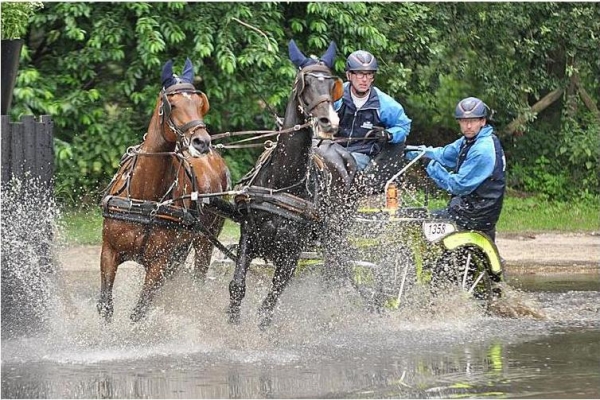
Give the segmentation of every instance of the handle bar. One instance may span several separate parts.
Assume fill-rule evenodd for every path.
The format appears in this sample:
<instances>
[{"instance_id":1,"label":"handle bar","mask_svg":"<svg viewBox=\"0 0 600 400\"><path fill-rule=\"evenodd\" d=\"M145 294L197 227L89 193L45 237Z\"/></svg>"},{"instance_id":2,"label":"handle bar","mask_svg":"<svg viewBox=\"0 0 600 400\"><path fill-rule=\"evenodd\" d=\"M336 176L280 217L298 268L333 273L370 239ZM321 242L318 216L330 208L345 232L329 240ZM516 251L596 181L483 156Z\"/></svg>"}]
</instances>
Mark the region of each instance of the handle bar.
<instances>
[{"instance_id":1,"label":"handle bar","mask_svg":"<svg viewBox=\"0 0 600 400\"><path fill-rule=\"evenodd\" d=\"M421 146L410 145L406 145L405 147L405 151L418 151L422 150Z\"/></svg>"},{"instance_id":2,"label":"handle bar","mask_svg":"<svg viewBox=\"0 0 600 400\"><path fill-rule=\"evenodd\" d=\"M398 172L394 175L387 181L384 189L386 194L387 193L389 185L395 181L399 176L403 174L414 164L420 159L424 156L425 152L423 149L418 146L410 145L405 145L405 151L417 151L420 153L406 165Z\"/></svg>"}]
</instances>

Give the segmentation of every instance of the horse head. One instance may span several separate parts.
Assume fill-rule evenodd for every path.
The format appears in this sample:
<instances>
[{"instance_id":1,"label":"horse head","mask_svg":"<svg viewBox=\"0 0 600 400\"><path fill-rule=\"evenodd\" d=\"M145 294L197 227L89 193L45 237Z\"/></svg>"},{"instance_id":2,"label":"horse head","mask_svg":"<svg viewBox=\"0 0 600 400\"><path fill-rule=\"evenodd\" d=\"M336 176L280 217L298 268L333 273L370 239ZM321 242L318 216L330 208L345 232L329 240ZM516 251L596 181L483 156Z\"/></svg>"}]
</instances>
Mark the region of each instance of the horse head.
<instances>
[{"instance_id":1,"label":"horse head","mask_svg":"<svg viewBox=\"0 0 600 400\"><path fill-rule=\"evenodd\" d=\"M209 103L206 95L193 86L194 75L192 63L188 57L185 63L182 76L173 74L173 64L172 59L165 63L162 72L162 88L159 101L159 113L163 137L167 142L176 143L177 150L183 152L187 151L191 157L197 157L210 152L211 139L203 119L209 110Z\"/></svg>"},{"instance_id":2,"label":"horse head","mask_svg":"<svg viewBox=\"0 0 600 400\"><path fill-rule=\"evenodd\" d=\"M337 131L339 124L339 118L333 107L333 103L341 98L343 93L343 84L340 78L332 75L333 64L336 50L335 42L331 42L326 52L318 60L314 57L306 57L298 48L292 39L289 44L289 58L299 68L294 85L293 93L298 103L298 108L305 118L313 122L314 137L321 139L331 139Z\"/></svg>"}]
</instances>

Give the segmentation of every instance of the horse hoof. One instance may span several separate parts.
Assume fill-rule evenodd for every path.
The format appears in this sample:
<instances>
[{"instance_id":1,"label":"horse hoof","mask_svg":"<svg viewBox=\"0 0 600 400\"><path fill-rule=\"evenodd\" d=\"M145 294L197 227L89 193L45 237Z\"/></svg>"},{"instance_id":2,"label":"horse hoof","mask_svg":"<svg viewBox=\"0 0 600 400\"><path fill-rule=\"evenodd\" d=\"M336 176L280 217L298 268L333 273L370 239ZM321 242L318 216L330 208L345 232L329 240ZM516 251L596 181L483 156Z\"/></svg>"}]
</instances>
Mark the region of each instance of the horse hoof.
<instances>
[{"instance_id":1,"label":"horse hoof","mask_svg":"<svg viewBox=\"0 0 600 400\"><path fill-rule=\"evenodd\" d=\"M241 320L241 308L239 305L231 304L225 313L229 315L228 322L231 324L235 325L239 325Z\"/></svg>"},{"instance_id":2,"label":"horse hoof","mask_svg":"<svg viewBox=\"0 0 600 400\"><path fill-rule=\"evenodd\" d=\"M140 309L135 309L133 313L130 315L130 319L134 322L138 322L144 318L146 314L145 311L139 310Z\"/></svg>"},{"instance_id":3,"label":"horse hoof","mask_svg":"<svg viewBox=\"0 0 600 400\"><path fill-rule=\"evenodd\" d=\"M130 318L132 321L133 322L139 322L144 316L140 314L134 313L133 312L130 316Z\"/></svg>"},{"instance_id":4,"label":"horse hoof","mask_svg":"<svg viewBox=\"0 0 600 400\"><path fill-rule=\"evenodd\" d=\"M259 316L260 320L259 325L259 329L263 331L267 329L267 328L271 326L273 317L273 312L272 312L268 310L261 309L259 312Z\"/></svg>"},{"instance_id":5,"label":"horse hoof","mask_svg":"<svg viewBox=\"0 0 600 400\"><path fill-rule=\"evenodd\" d=\"M265 331L270 327L272 323L272 319L270 318L263 318L260 322L258 326L261 331Z\"/></svg>"},{"instance_id":6,"label":"horse hoof","mask_svg":"<svg viewBox=\"0 0 600 400\"><path fill-rule=\"evenodd\" d=\"M228 322L233 325L239 325L241 320L241 319L239 314L229 313L229 317Z\"/></svg>"},{"instance_id":7,"label":"horse hoof","mask_svg":"<svg viewBox=\"0 0 600 400\"><path fill-rule=\"evenodd\" d=\"M112 318L113 312L112 308L111 308L105 304L101 303L97 303L97 310L101 318L104 318L105 322L110 323L112 322Z\"/></svg>"}]
</instances>

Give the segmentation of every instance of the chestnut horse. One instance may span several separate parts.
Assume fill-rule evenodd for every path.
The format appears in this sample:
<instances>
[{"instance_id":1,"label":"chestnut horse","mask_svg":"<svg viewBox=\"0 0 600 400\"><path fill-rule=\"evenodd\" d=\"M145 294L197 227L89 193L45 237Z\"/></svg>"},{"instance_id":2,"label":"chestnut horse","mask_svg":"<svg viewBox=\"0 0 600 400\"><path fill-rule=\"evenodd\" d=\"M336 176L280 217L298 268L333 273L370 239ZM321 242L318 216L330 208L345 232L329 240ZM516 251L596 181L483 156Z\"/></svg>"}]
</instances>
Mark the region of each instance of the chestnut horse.
<instances>
[{"instance_id":1,"label":"chestnut horse","mask_svg":"<svg viewBox=\"0 0 600 400\"><path fill-rule=\"evenodd\" d=\"M215 240L224 225L224 218L203 208L200 194L219 193L230 189L231 184L229 172L221 156L211 148L211 140L203 119L210 107L206 95L193 86L194 73L191 61L187 58L181 78L173 73L171 60L162 67L162 88L142 144L128 149L121 162L120 168L107 188L102 203L104 214L101 259L101 288L97 308L101 316L110 322L113 314L112 290L118 266L125 261L133 260L143 265L147 271L139 299L130 318L136 322L144 317L155 294L164 281L166 275L184 261L192 246L195 251L195 276L203 279L209 267Z\"/></svg>"},{"instance_id":2,"label":"chestnut horse","mask_svg":"<svg viewBox=\"0 0 600 400\"><path fill-rule=\"evenodd\" d=\"M289 45L290 60L299 68L285 114L283 127L279 134L276 145L263 153L256 166L241 182L245 187L235 200L241 215L241 234L238 247L238 256L233 278L229 286L230 295L229 322L239 324L241 303L245 295L247 271L252 259L260 257L273 262L275 269L271 288L261 306L259 312L261 318L259 325L262 329L271 323L275 306L294 272L301 253L315 238L323 245L326 268L342 268L342 260L336 256L342 254L344 228L349 220L347 211L351 211L355 204L350 195L356 164L350 154L331 140L338 127L339 119L333 108L333 102L342 96L342 81L331 74L336 48L333 41L320 60L304 56L292 39ZM317 145L313 147L313 138Z\"/></svg>"}]
</instances>

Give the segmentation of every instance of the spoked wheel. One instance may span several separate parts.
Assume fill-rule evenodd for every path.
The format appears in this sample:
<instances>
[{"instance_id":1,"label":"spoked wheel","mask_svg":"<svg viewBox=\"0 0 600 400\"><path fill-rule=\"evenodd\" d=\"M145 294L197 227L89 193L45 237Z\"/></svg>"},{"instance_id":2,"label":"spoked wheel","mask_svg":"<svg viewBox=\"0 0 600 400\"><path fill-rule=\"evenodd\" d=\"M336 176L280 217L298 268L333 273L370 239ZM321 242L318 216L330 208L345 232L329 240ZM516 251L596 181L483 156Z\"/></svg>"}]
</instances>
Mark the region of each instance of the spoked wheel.
<instances>
[{"instance_id":1,"label":"spoked wheel","mask_svg":"<svg viewBox=\"0 0 600 400\"><path fill-rule=\"evenodd\" d=\"M379 267L374 263L363 261L352 261L350 280L353 286L364 301L368 308L374 311L377 309L376 303L377 295L377 271Z\"/></svg>"},{"instance_id":2,"label":"spoked wheel","mask_svg":"<svg viewBox=\"0 0 600 400\"><path fill-rule=\"evenodd\" d=\"M354 286L370 308L376 311L381 311L385 308L390 309L397 309L400 303L402 297L407 287L413 284L415 279L414 269L414 265L411 254L408 248L397 248L380 255L377 259L377 263L361 261L355 261L353 265L353 273L352 280Z\"/></svg>"},{"instance_id":3,"label":"spoked wheel","mask_svg":"<svg viewBox=\"0 0 600 400\"><path fill-rule=\"evenodd\" d=\"M488 308L495 296L492 277L490 273L490 263L487 257L481 249L475 246L463 246L451 251L445 251L438 262L432 278L432 284L434 287L442 287L450 285L459 288L468 295L479 301L484 308Z\"/></svg>"}]
</instances>

